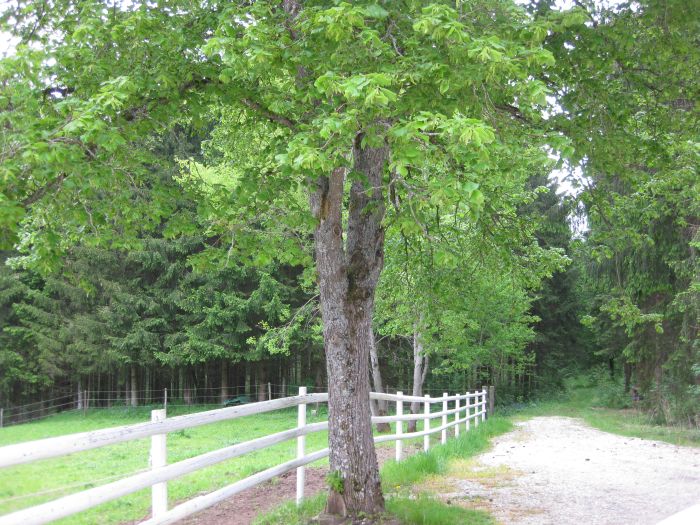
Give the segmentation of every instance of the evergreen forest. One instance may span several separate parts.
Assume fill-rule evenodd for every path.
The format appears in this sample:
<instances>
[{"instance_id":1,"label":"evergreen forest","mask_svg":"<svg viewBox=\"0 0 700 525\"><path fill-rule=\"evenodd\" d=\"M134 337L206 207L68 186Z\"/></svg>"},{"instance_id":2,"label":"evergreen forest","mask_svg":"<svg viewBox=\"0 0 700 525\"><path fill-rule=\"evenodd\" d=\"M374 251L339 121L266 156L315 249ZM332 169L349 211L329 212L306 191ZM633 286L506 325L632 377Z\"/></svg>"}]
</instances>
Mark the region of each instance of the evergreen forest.
<instances>
[{"instance_id":1,"label":"evergreen forest","mask_svg":"<svg viewBox=\"0 0 700 525\"><path fill-rule=\"evenodd\" d=\"M499 405L513 405L558 395L571 377L591 370L615 407L638 405L657 423L700 426L700 86L700 10L687 0L573 1L529 0L195 1L13 0L0 7L0 38L8 40L0 66L0 402L8 425L88 403L93 407L163 403L166 388L169 403L214 404L295 395L300 385L331 393L331 466L350 455L333 429L359 406L342 402L368 391L442 394L495 385ZM352 496L348 488L363 467L341 471L349 512L381 506L369 495Z\"/></svg>"}]
</instances>

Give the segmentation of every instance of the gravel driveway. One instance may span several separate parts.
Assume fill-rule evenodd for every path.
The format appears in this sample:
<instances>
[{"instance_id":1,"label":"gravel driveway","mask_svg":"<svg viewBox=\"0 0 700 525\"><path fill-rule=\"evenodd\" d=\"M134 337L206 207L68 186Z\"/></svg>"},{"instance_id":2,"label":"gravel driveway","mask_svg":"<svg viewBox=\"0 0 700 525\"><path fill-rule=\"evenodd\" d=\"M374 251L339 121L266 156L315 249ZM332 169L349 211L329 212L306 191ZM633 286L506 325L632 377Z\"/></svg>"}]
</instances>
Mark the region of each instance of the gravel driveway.
<instances>
[{"instance_id":1,"label":"gravel driveway","mask_svg":"<svg viewBox=\"0 0 700 525\"><path fill-rule=\"evenodd\" d=\"M445 499L451 499L490 511L500 523L522 525L570 524L613 525L638 525L653 524L675 513L700 502L700 449L620 436L592 429L579 420L560 417L539 417L518 424L516 430L495 439L493 448L469 463L458 464L452 470L450 484L456 492L444 494ZM693 516L687 525L700 524L700 516Z\"/></svg>"}]
</instances>

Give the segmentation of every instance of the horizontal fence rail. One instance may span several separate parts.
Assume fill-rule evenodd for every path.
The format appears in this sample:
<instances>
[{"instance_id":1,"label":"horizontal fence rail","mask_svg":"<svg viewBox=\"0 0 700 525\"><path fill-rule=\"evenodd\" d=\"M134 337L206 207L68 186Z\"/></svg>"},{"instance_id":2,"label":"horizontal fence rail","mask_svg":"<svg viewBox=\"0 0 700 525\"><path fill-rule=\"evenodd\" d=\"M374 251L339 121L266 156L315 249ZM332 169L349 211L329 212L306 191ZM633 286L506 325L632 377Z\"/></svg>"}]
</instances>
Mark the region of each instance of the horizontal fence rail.
<instances>
[{"instance_id":1,"label":"horizontal fence rail","mask_svg":"<svg viewBox=\"0 0 700 525\"><path fill-rule=\"evenodd\" d=\"M302 404L328 402L328 393L318 393L279 399L182 415L156 422L149 422L51 438L12 445L0 448L0 468L51 458L100 447L204 425L226 420L288 408Z\"/></svg>"},{"instance_id":2,"label":"horizontal fence rail","mask_svg":"<svg viewBox=\"0 0 700 525\"><path fill-rule=\"evenodd\" d=\"M329 455L328 448L307 454L305 450L305 436L328 429L328 421L306 424L306 405L328 402L328 393L306 394L306 387L300 387L298 396L284 398L166 418L164 410L153 410L152 421L142 423L56 437L0 447L0 468L23 464L138 439L151 438L151 469L102 485L11 513L0 517L0 525L38 525L76 514L101 504L147 488L152 487L152 517L140 525L162 525L172 523L215 504L253 486L295 469L297 473L297 504L304 500L305 466ZM446 442L447 430L453 428L457 437L462 424L467 432L473 420L475 426L485 420L488 408L493 408L493 387L474 392L437 397L379 393L370 393L370 399L396 402L396 415L372 416L372 423L396 423L396 433L375 436L374 443L396 441L396 460L401 461L403 454L402 444L404 440L424 437L424 451L430 449L429 435L440 433L442 443ZM169 432L297 406L298 418L297 427L219 449L166 465L166 437ZM167 510L167 482L218 463L295 439L297 440L297 458L252 475L208 494L198 496ZM403 425L405 421L424 421L424 430L404 433ZM404 403L422 404L423 408L416 413L403 413ZM430 406L440 403L443 409L432 413ZM441 419L441 425L431 427L430 420ZM454 402L454 408L447 407L449 402Z\"/></svg>"}]
</instances>

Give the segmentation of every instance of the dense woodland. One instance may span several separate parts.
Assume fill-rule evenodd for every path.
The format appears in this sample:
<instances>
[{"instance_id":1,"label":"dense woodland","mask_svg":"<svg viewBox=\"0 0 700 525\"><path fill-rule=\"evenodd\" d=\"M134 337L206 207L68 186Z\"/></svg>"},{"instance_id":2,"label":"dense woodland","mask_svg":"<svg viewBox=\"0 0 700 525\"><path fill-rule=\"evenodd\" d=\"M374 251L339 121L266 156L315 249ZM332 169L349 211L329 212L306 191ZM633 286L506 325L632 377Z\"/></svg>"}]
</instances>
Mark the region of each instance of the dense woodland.
<instances>
[{"instance_id":1,"label":"dense woodland","mask_svg":"<svg viewBox=\"0 0 700 525\"><path fill-rule=\"evenodd\" d=\"M622 2L574 1L567 8L546 0L514 3L509 0L304 2L16 0L2 8L0 22L13 44L0 68L0 406L39 415L58 399L71 409L86 390L92 407L161 402L165 387L172 403L220 403L241 394L257 399L294 393L299 384L331 391L331 464L346 482L341 508L350 513L381 508L381 494L353 488L352 479L376 479L376 464L347 462L357 451L343 441L340 421L351 416L361 435L368 421L362 398L367 389L421 393L496 385L499 403L509 404L557 394L570 376L599 366L624 403L633 388L655 421L700 425L700 217L699 134L700 12L685 0Z\"/></svg>"}]
</instances>

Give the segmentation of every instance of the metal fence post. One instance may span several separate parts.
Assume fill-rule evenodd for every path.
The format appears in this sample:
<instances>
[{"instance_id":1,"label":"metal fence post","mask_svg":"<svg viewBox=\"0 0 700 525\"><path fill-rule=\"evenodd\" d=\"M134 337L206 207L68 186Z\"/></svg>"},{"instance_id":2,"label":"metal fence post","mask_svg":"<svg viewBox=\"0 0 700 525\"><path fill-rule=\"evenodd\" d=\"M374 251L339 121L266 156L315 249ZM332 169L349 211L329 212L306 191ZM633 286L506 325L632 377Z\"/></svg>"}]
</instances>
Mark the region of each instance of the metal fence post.
<instances>
[{"instance_id":1,"label":"metal fence post","mask_svg":"<svg viewBox=\"0 0 700 525\"><path fill-rule=\"evenodd\" d=\"M443 409L442 424L443 428L441 434L441 444L445 444L447 440L447 429L443 427L447 426L447 414L444 413L448 410L448 402L446 398L448 397L448 393L444 392L443 397L442 411Z\"/></svg>"},{"instance_id":2,"label":"metal fence post","mask_svg":"<svg viewBox=\"0 0 700 525\"><path fill-rule=\"evenodd\" d=\"M166 466L167 462L166 439L168 434L159 434L151 437L151 468L155 469ZM156 483L152 487L152 516L157 517L167 512L167 482ZM166 417L166 409L151 410L151 421L156 422L165 421Z\"/></svg>"},{"instance_id":3,"label":"metal fence post","mask_svg":"<svg viewBox=\"0 0 700 525\"><path fill-rule=\"evenodd\" d=\"M396 430L397 438L395 448L395 457L396 461L401 461L402 457L402 441L401 436L403 433L403 421L396 421ZM403 416L403 400L397 400L396 413L397 416ZM398 396L403 396L403 392L399 391L397 393Z\"/></svg>"},{"instance_id":4,"label":"metal fence post","mask_svg":"<svg viewBox=\"0 0 700 525\"><path fill-rule=\"evenodd\" d=\"M297 468L296 504L300 505L304 497L305 471L304 465ZM306 403L298 404L298 428L304 428L306 425ZM302 459L305 455L305 436L297 436L297 459ZM299 387L299 395L304 397L307 393L307 387Z\"/></svg>"},{"instance_id":5,"label":"metal fence post","mask_svg":"<svg viewBox=\"0 0 700 525\"><path fill-rule=\"evenodd\" d=\"M424 432L429 432L430 428L430 414L431 410L430 395L428 394L425 396L426 400L424 404ZM428 452L430 444L430 434L426 433L424 437L424 451Z\"/></svg>"}]
</instances>

